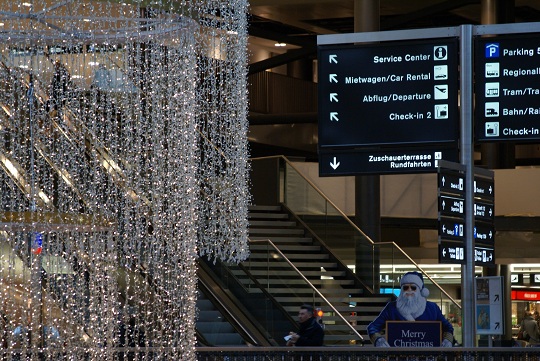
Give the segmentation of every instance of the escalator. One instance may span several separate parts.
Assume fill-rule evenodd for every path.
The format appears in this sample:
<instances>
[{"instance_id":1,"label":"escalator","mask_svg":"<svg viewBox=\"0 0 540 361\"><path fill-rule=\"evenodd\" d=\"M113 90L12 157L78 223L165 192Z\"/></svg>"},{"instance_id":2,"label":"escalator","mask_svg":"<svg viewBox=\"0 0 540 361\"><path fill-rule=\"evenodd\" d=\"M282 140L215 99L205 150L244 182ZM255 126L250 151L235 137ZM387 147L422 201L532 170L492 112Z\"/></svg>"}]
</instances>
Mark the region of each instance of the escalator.
<instances>
[{"instance_id":1,"label":"escalator","mask_svg":"<svg viewBox=\"0 0 540 361\"><path fill-rule=\"evenodd\" d=\"M199 259L198 278L199 299L197 299L198 315L196 325L197 330L204 338L205 343L200 339L198 343L210 346L273 346L277 345L258 318L254 317L244 305L244 300L240 300L214 275L210 265Z\"/></svg>"}]
</instances>

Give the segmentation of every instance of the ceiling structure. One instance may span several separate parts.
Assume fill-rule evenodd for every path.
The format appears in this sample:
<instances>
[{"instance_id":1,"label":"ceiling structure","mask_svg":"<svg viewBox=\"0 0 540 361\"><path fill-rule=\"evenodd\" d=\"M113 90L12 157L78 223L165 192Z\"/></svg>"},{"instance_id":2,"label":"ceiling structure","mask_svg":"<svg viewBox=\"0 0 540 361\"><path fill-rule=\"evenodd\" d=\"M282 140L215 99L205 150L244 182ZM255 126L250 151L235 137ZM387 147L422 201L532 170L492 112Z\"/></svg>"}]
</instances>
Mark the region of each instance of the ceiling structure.
<instances>
[{"instance_id":1,"label":"ceiling structure","mask_svg":"<svg viewBox=\"0 0 540 361\"><path fill-rule=\"evenodd\" d=\"M256 74L263 71L278 72L291 76L291 65L302 61L304 67L314 64L311 70L312 80L316 80L316 35L347 33L354 32L355 0L250 0L250 74ZM483 4L495 5L497 14L494 18L500 23L511 22L533 22L540 21L540 2L534 0L379 0L380 8L380 31L392 30L458 26L464 24L478 25L482 23ZM309 112L300 114L268 114L250 113L250 135L252 156L263 156L277 154L302 157L309 160L317 161L317 114L316 107ZM540 146L531 144L515 146L515 165L530 166L540 165Z\"/></svg>"},{"instance_id":2,"label":"ceiling structure","mask_svg":"<svg viewBox=\"0 0 540 361\"><path fill-rule=\"evenodd\" d=\"M302 62L304 67L313 64L310 81L316 81L317 49L317 35L348 33L354 32L355 0L250 0L250 74L259 74L264 71L296 76L290 72L293 63ZM540 22L540 1L533 0L373 0L380 4L380 31L458 26L463 24L482 25L482 14L487 6L496 6L496 15L489 17L493 23L505 23ZM317 162L317 110L315 105L310 111L299 114L289 113L261 114L250 111L250 141L252 157L266 156L279 154ZM494 153L493 158L503 159L503 163L514 162L508 168L516 166L540 167L540 144L504 145L486 150ZM530 244L540 242L540 229L536 226L538 217L526 217L520 225L514 217L508 222L504 219L496 221L504 232L498 232L498 244L511 244L516 241L516 234ZM396 228L407 237L411 237L402 219L383 220L383 229ZM475 150L475 162L495 168L481 159L484 146L476 145ZM415 224L410 229L426 228L435 233L434 226ZM527 256L508 251L508 257L517 259ZM430 223L435 220L422 220Z\"/></svg>"}]
</instances>

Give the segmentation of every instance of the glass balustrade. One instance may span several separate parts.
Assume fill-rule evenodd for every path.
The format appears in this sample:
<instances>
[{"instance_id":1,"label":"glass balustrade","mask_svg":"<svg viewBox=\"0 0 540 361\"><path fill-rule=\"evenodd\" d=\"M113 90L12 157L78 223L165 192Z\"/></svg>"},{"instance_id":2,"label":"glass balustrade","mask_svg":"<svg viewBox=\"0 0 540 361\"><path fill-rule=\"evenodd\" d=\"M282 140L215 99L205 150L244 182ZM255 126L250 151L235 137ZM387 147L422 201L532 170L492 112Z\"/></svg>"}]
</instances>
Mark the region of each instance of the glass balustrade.
<instances>
[{"instance_id":1,"label":"glass balustrade","mask_svg":"<svg viewBox=\"0 0 540 361\"><path fill-rule=\"evenodd\" d=\"M325 329L325 345L348 345L361 343L363 338L357 329L355 316L358 310L354 306L355 289L347 291L335 284L332 276L325 276L323 268L332 266L330 261L296 263L303 268L301 272L271 240L251 241L250 248L251 254L249 259L239 265L231 264L217 264L213 266L214 272L221 280L224 286L236 296L274 340L280 345L285 345L284 337L297 329L297 314L302 304L311 304L322 313L318 318Z\"/></svg>"},{"instance_id":2,"label":"glass balustrade","mask_svg":"<svg viewBox=\"0 0 540 361\"><path fill-rule=\"evenodd\" d=\"M446 317L453 323L457 341L461 341L461 306L437 282L438 276L423 269L394 242L387 242L375 243L360 230L345 213L339 209L330 199L291 162L284 157L274 157L279 159L280 191L279 197L284 207L288 209L296 220L305 226L312 232L312 236L330 250L335 257L344 264L351 268L372 292L384 294L399 294L399 277L409 271L417 271L423 274L426 287L430 290L429 300L438 303ZM259 159L252 159L253 164ZM272 157L261 158L267 160Z\"/></svg>"}]
</instances>

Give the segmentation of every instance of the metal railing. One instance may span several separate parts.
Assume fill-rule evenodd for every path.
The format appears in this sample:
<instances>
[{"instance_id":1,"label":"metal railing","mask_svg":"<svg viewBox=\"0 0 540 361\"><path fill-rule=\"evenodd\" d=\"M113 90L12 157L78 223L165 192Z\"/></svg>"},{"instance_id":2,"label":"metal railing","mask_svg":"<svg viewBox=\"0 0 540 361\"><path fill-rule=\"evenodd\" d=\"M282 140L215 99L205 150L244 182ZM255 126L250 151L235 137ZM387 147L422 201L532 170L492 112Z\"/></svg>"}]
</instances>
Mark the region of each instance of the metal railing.
<instances>
[{"instance_id":1,"label":"metal railing","mask_svg":"<svg viewBox=\"0 0 540 361\"><path fill-rule=\"evenodd\" d=\"M281 260L288 264L288 265L305 283L313 292L313 293L323 301L325 305L333 311L335 316L337 316L348 328L351 333L358 338L358 340L364 341L363 336L352 326L350 322L343 317L343 316L334 306L317 288L287 257L271 240L252 240L249 245L258 244L268 244L270 247L270 251L278 254Z\"/></svg>"},{"instance_id":2,"label":"metal railing","mask_svg":"<svg viewBox=\"0 0 540 361\"><path fill-rule=\"evenodd\" d=\"M380 268L384 267L388 268L389 279L380 283L380 288L374 287L374 292L389 292L399 288L399 278L404 272L416 270L424 275L426 285L431 285L431 300L440 299L440 304L446 303L448 309L459 318L461 311L461 306L449 293L438 284L434 278L408 255L400 246L393 242L374 242L331 200L323 193L321 189L303 174L301 170L284 156L253 158L252 163L262 160L277 159L280 167L280 190L279 199L284 204L307 225L310 229L343 264L349 265L357 263L357 258L361 257L365 265L369 264L370 269L367 273L373 279L365 279L360 270L356 270L357 275L369 284L374 285L379 285Z\"/></svg>"},{"instance_id":3,"label":"metal railing","mask_svg":"<svg viewBox=\"0 0 540 361\"><path fill-rule=\"evenodd\" d=\"M403 348L347 347L326 347L310 348L306 347L254 348L247 349L237 348L210 348L202 347L197 349L197 361L213 361L217 360L238 361L261 361L266 360L295 361L299 360L312 361L413 361L425 360L458 361L505 361L509 360L518 361L536 361L540 359L540 348L508 347L476 348Z\"/></svg>"},{"instance_id":4,"label":"metal railing","mask_svg":"<svg viewBox=\"0 0 540 361\"><path fill-rule=\"evenodd\" d=\"M382 361L410 361L429 360L452 361L536 361L540 359L540 348L526 347L432 348L385 348L363 347L231 347L196 347L195 352L197 361L215 361L219 360L236 361L268 361L272 360L289 361ZM57 360L85 359L91 355L100 355L121 360L177 360L185 356L187 350L183 348L126 347L124 348L90 348L67 352L61 348L48 348L37 351L22 349L6 349L0 350L0 356L16 359L43 359L47 357L53 357Z\"/></svg>"},{"instance_id":5,"label":"metal railing","mask_svg":"<svg viewBox=\"0 0 540 361\"><path fill-rule=\"evenodd\" d=\"M260 159L276 158L280 159L284 166L284 172L282 186L283 202L293 211L298 214L303 214L305 219L311 215L307 211L306 203L316 204L322 202L325 209L323 212L314 212L314 215L323 216L338 216L341 220L340 224L345 224L357 234L356 240L361 240L374 248L390 247L395 254L391 258L399 257L406 261L415 267L417 271L422 273L433 285L439 289L442 294L456 306L461 308L458 302L451 297L429 274L423 269L398 245L394 242L374 242L331 200L309 179L290 161L285 156L273 156L275 157L253 158L252 163ZM303 190L307 196L311 198L299 205L291 204L295 202L288 197L288 178L292 176L305 183ZM333 248L327 241L326 245L331 249ZM322 236L323 241L329 237ZM314 197L321 198L314 201ZM294 191L298 194L298 188ZM340 252L336 252L338 257ZM377 280L372 280L374 284ZM321 236L320 231L317 235ZM313 223L309 221L308 225Z\"/></svg>"}]
</instances>

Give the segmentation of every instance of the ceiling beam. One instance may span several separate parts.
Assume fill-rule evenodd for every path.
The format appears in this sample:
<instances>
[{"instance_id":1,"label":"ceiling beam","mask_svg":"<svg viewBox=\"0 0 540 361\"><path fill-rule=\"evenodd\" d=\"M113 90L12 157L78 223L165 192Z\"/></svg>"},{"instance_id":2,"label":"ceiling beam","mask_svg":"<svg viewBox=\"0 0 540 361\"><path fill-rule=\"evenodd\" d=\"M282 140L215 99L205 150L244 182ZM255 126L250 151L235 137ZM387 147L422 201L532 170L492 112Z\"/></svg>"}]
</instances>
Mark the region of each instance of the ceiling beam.
<instances>
[{"instance_id":1,"label":"ceiling beam","mask_svg":"<svg viewBox=\"0 0 540 361\"><path fill-rule=\"evenodd\" d=\"M381 21L381 30L390 30L399 28L404 26L405 24L430 17L436 14L442 13L454 10L461 7L474 4L479 4L481 0L448 0L434 5L425 7L425 8L401 15L395 17L387 20Z\"/></svg>"}]
</instances>

